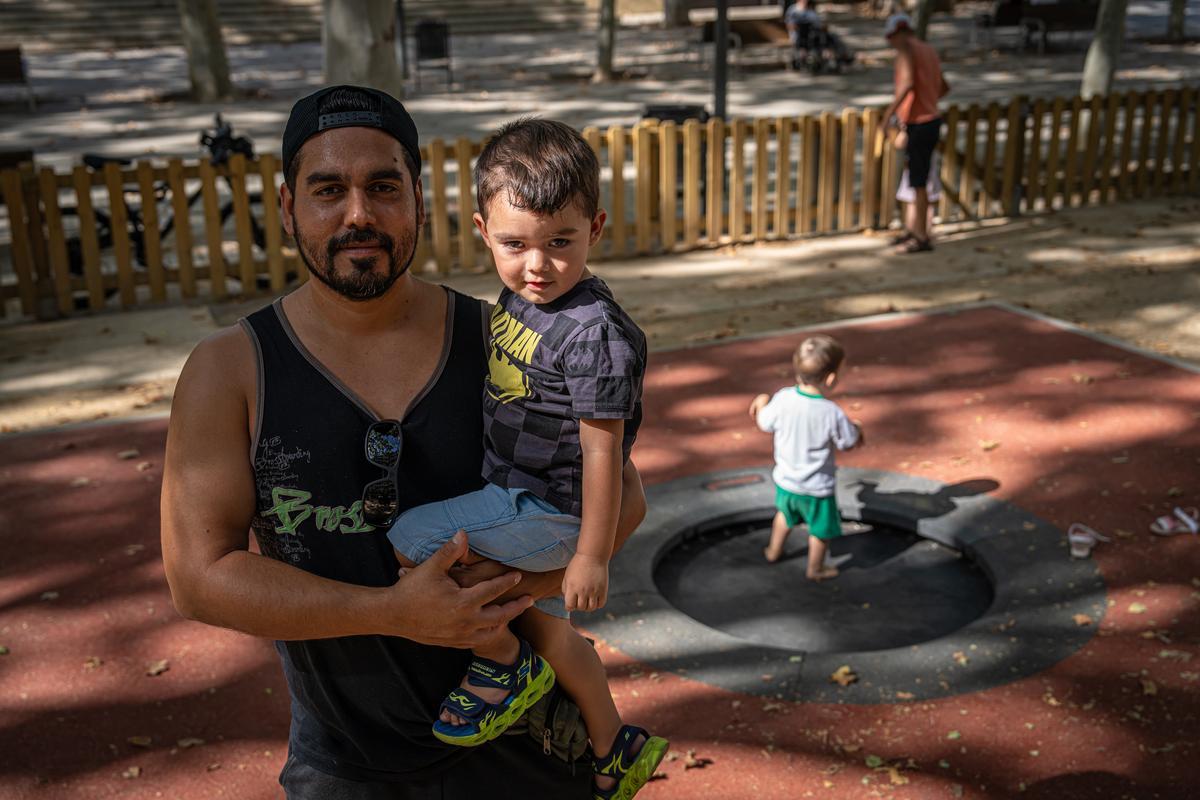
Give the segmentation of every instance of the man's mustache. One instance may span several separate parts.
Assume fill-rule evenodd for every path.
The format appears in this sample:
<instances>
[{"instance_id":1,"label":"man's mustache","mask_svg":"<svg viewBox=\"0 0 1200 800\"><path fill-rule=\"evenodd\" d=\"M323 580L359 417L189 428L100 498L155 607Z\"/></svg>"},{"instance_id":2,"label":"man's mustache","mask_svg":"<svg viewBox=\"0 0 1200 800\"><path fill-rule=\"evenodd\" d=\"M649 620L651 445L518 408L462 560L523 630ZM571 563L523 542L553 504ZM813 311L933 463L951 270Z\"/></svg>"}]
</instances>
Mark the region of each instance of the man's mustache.
<instances>
[{"instance_id":1,"label":"man's mustache","mask_svg":"<svg viewBox=\"0 0 1200 800\"><path fill-rule=\"evenodd\" d=\"M394 241L390 236L376 231L362 230L360 231L352 231L330 239L328 245L328 250L331 255L339 250L354 246L369 245L378 246L388 251L394 250Z\"/></svg>"}]
</instances>

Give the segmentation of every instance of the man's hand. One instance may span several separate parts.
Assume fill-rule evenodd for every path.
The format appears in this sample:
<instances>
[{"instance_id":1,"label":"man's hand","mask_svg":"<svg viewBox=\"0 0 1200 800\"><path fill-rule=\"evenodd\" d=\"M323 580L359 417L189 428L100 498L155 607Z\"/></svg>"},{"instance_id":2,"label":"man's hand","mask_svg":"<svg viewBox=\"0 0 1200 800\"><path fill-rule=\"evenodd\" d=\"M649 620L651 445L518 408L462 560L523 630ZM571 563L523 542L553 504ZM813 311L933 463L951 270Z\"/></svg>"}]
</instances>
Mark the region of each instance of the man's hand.
<instances>
[{"instance_id":1,"label":"man's hand","mask_svg":"<svg viewBox=\"0 0 1200 800\"><path fill-rule=\"evenodd\" d=\"M577 553L568 564L562 585L565 605L568 611L594 611L603 607L607 601L608 578L608 562L595 557Z\"/></svg>"},{"instance_id":2,"label":"man's hand","mask_svg":"<svg viewBox=\"0 0 1200 800\"><path fill-rule=\"evenodd\" d=\"M749 409L750 416L753 420L757 420L758 413L770 402L770 396L764 393L756 396L751 403Z\"/></svg>"},{"instance_id":3,"label":"man's hand","mask_svg":"<svg viewBox=\"0 0 1200 800\"><path fill-rule=\"evenodd\" d=\"M395 634L423 644L459 648L471 648L493 637L499 629L532 605L532 598L527 594L499 604L494 602L504 593L513 589L521 579L521 573L502 567L500 573L466 588L461 587L449 573L456 563L468 553L467 536L460 531L425 562L405 572L393 588L397 617L390 622Z\"/></svg>"}]
</instances>

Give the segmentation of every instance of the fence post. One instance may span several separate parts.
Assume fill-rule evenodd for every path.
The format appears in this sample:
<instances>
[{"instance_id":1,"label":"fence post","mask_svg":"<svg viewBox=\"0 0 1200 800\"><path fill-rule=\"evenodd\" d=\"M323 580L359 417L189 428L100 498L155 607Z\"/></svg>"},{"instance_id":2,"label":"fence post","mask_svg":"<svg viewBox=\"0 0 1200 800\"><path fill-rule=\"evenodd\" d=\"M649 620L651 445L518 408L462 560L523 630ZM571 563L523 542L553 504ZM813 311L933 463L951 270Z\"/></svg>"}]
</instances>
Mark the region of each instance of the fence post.
<instances>
[{"instance_id":1,"label":"fence post","mask_svg":"<svg viewBox=\"0 0 1200 800\"><path fill-rule=\"evenodd\" d=\"M136 174L141 205L143 252L151 298L154 302L166 302L166 285L159 230L159 223L152 164L144 160L137 163Z\"/></svg>"},{"instance_id":2,"label":"fence post","mask_svg":"<svg viewBox=\"0 0 1200 800\"><path fill-rule=\"evenodd\" d=\"M880 123L881 111L875 107L867 110L864 121L862 141L862 173L861 188L860 225L865 228L875 228L878 223L880 164L879 155L882 132ZM957 107L951 107L951 114L957 114ZM954 148L952 139L949 143L949 149Z\"/></svg>"},{"instance_id":3,"label":"fence post","mask_svg":"<svg viewBox=\"0 0 1200 800\"><path fill-rule=\"evenodd\" d=\"M767 237L767 195L769 174L769 138L771 121L765 118L754 120L754 138L755 142L751 208L752 214L752 239L756 242L764 241Z\"/></svg>"},{"instance_id":4,"label":"fence post","mask_svg":"<svg viewBox=\"0 0 1200 800\"><path fill-rule=\"evenodd\" d=\"M129 235L129 223L127 211L124 201L124 179L120 167L114 162L105 163L103 174L109 197L110 228L113 242L113 251L116 262L120 302L123 308L132 307L136 301L134 281L131 259L131 247Z\"/></svg>"},{"instance_id":5,"label":"fence post","mask_svg":"<svg viewBox=\"0 0 1200 800\"><path fill-rule=\"evenodd\" d=\"M1040 98L1034 101L1030 115L1029 140L1025 164L1026 169L1024 198L1026 211L1033 213L1036 209L1038 200L1041 195L1041 168L1042 150L1041 143L1044 117L1046 108L1044 100Z\"/></svg>"},{"instance_id":6,"label":"fence post","mask_svg":"<svg viewBox=\"0 0 1200 800\"><path fill-rule=\"evenodd\" d=\"M948 221L952 209L951 192L958 193L957 185L954 174L954 170L958 163L957 130L960 115L960 111L957 105L951 105L945 114L946 134L942 141L941 178L943 189L938 208L938 215L943 222Z\"/></svg>"},{"instance_id":7,"label":"fence post","mask_svg":"<svg viewBox=\"0 0 1200 800\"><path fill-rule=\"evenodd\" d=\"M640 255L646 255L651 252L653 233L653 199L652 195L653 187L652 167L653 163L652 141L651 137L652 127L651 123L643 121L634 126L634 154L636 181L635 188L635 232L636 252Z\"/></svg>"},{"instance_id":8,"label":"fence post","mask_svg":"<svg viewBox=\"0 0 1200 800\"><path fill-rule=\"evenodd\" d=\"M430 142L430 157L431 185L433 197L433 206L431 218L431 237L437 271L442 274L448 273L451 266L450 237L445 167L446 153L445 142L438 137Z\"/></svg>"},{"instance_id":9,"label":"fence post","mask_svg":"<svg viewBox=\"0 0 1200 800\"><path fill-rule=\"evenodd\" d=\"M833 230L835 207L836 183L838 163L838 119L832 112L826 111L821 113L821 148L820 171L818 191L818 232L827 234Z\"/></svg>"},{"instance_id":10,"label":"fence post","mask_svg":"<svg viewBox=\"0 0 1200 800\"><path fill-rule=\"evenodd\" d=\"M842 111L841 124L840 185L836 230L850 230L854 227L855 205L855 174L857 135L859 118L857 110L846 108Z\"/></svg>"},{"instance_id":11,"label":"fence post","mask_svg":"<svg viewBox=\"0 0 1200 800\"><path fill-rule=\"evenodd\" d=\"M235 218L235 230L238 243L239 263L239 279L242 286L242 297L251 297L257 294L257 277L253 249L253 238L250 222L250 213L246 182L247 163L244 155L239 153L233 155L229 160L230 184L233 196L233 211Z\"/></svg>"},{"instance_id":12,"label":"fence post","mask_svg":"<svg viewBox=\"0 0 1200 800\"><path fill-rule=\"evenodd\" d=\"M1112 172L1116 150L1116 121L1120 107L1122 94L1117 93L1111 93L1106 100L1104 144L1100 170L1100 178L1098 186L1100 204L1107 204L1110 199L1110 190L1113 184L1113 177Z\"/></svg>"},{"instance_id":13,"label":"fence post","mask_svg":"<svg viewBox=\"0 0 1200 800\"><path fill-rule=\"evenodd\" d=\"M49 260L37 179L32 162L24 162L18 166L26 213L31 256L38 301L35 305L35 313L38 319L46 318L48 309L41 301L54 297L54 289L49 264Z\"/></svg>"},{"instance_id":14,"label":"fence post","mask_svg":"<svg viewBox=\"0 0 1200 800\"><path fill-rule=\"evenodd\" d=\"M18 290L23 314L32 316L36 313L37 294L33 271L33 257L20 172L14 169L7 169L0 173L0 185L8 214L12 240L11 253L13 268L18 280Z\"/></svg>"},{"instance_id":15,"label":"fence post","mask_svg":"<svg viewBox=\"0 0 1200 800\"><path fill-rule=\"evenodd\" d=\"M660 172L659 188L660 192L660 235L662 248L666 253L674 250L676 243L677 200L678 184L676 152L678 148L676 124L671 119L661 122L657 131L660 144L660 149L663 155L659 162Z\"/></svg>"},{"instance_id":16,"label":"fence post","mask_svg":"<svg viewBox=\"0 0 1200 800\"><path fill-rule=\"evenodd\" d=\"M472 145L467 137L459 137L455 144L455 153L457 165L458 223L458 233L459 265L462 270L472 270L476 267L475 258L473 185L471 167Z\"/></svg>"},{"instance_id":17,"label":"fence post","mask_svg":"<svg viewBox=\"0 0 1200 800\"><path fill-rule=\"evenodd\" d=\"M627 238L625 216L625 191L624 176L626 131L620 126L611 126L607 132L607 140L610 170L610 219L612 244L609 253L615 257L623 256L626 250Z\"/></svg>"},{"instance_id":18,"label":"fence post","mask_svg":"<svg viewBox=\"0 0 1200 800\"><path fill-rule=\"evenodd\" d=\"M275 183L277 168L275 155L267 154L261 157L258 164L262 183L262 200L264 235L270 287L273 292L282 291L286 285L286 275L283 262L281 218L278 195Z\"/></svg>"},{"instance_id":19,"label":"fence post","mask_svg":"<svg viewBox=\"0 0 1200 800\"><path fill-rule=\"evenodd\" d=\"M707 218L706 231L707 243L711 246L719 244L722 238L723 228L723 220L725 165L725 125L722 119L714 117L707 122L708 146L708 171L706 184L707 196Z\"/></svg>"},{"instance_id":20,"label":"fence post","mask_svg":"<svg viewBox=\"0 0 1200 800\"><path fill-rule=\"evenodd\" d=\"M1027 99L1023 96L1019 96L1010 102L1007 116L1004 166L1001 191L1003 212L1006 217L1014 217L1020 215L1020 201L1023 193L1019 178L1024 172L1022 160L1025 150L1024 144L1027 113Z\"/></svg>"},{"instance_id":21,"label":"fence post","mask_svg":"<svg viewBox=\"0 0 1200 800\"><path fill-rule=\"evenodd\" d=\"M168 185L172 199L175 244L177 263L178 280L182 297L191 298L196 295L196 287L193 257L193 242L189 208L182 159L173 158L168 161L167 171Z\"/></svg>"},{"instance_id":22,"label":"fence post","mask_svg":"<svg viewBox=\"0 0 1200 800\"><path fill-rule=\"evenodd\" d=\"M693 118L685 121L683 126L684 142L684 245L686 249L694 249L699 241L702 220L700 202L701 198L700 185L701 152L702 148L701 134L702 130L699 120Z\"/></svg>"},{"instance_id":23,"label":"fence post","mask_svg":"<svg viewBox=\"0 0 1200 800\"><path fill-rule=\"evenodd\" d=\"M732 158L729 194L729 232L733 242L738 243L744 239L745 233L745 146L747 127L746 120L738 119L732 123Z\"/></svg>"},{"instance_id":24,"label":"fence post","mask_svg":"<svg viewBox=\"0 0 1200 800\"><path fill-rule=\"evenodd\" d=\"M1180 93L1172 155L1172 163L1170 193L1175 194L1180 193L1182 186L1184 155L1184 151L1188 122L1188 115L1193 99L1193 87L1185 87Z\"/></svg>"},{"instance_id":25,"label":"fence post","mask_svg":"<svg viewBox=\"0 0 1200 800\"><path fill-rule=\"evenodd\" d=\"M1147 90L1143 96L1142 123L1139 146L1135 193L1138 198L1146 195L1150 178L1149 169L1150 151L1154 125L1154 109L1157 104L1158 93L1153 90Z\"/></svg>"},{"instance_id":26,"label":"fence post","mask_svg":"<svg viewBox=\"0 0 1200 800\"><path fill-rule=\"evenodd\" d=\"M84 273L89 299L89 308L97 310L103 307L105 301L103 279L100 268L100 254L98 234L91 194L92 176L88 169L82 165L77 165L73 171L72 179L76 194L76 212L79 225Z\"/></svg>"},{"instance_id":27,"label":"fence post","mask_svg":"<svg viewBox=\"0 0 1200 800\"><path fill-rule=\"evenodd\" d=\"M1188 191L1194 193L1200 190L1200 90L1194 96L1194 105L1192 111L1192 141L1189 162Z\"/></svg>"},{"instance_id":28,"label":"fence post","mask_svg":"<svg viewBox=\"0 0 1200 800\"><path fill-rule=\"evenodd\" d=\"M222 300L228 295L226 283L227 267L223 252L223 243L216 182L216 175L213 165L207 160L201 160L199 164L199 176L201 183L209 267L210 291L213 299Z\"/></svg>"},{"instance_id":29,"label":"fence post","mask_svg":"<svg viewBox=\"0 0 1200 800\"><path fill-rule=\"evenodd\" d=\"M1166 168L1171 112L1175 104L1176 90L1167 88L1163 93L1159 108L1158 121L1158 134L1154 160L1154 171L1152 191L1154 195L1161 195L1165 186Z\"/></svg>"},{"instance_id":30,"label":"fence post","mask_svg":"<svg viewBox=\"0 0 1200 800\"><path fill-rule=\"evenodd\" d=\"M985 143L983 171L983 179L977 212L977 216L981 219L991 215L995 200L998 193L996 183L996 150L1000 113L1000 107L997 103L993 102L988 105L987 122L987 133Z\"/></svg>"},{"instance_id":31,"label":"fence post","mask_svg":"<svg viewBox=\"0 0 1200 800\"><path fill-rule=\"evenodd\" d=\"M65 316L74 312L74 306L69 267L69 259L58 196L57 176L51 167L42 167L38 174L41 200L44 210L48 240L48 261L52 276L57 307L60 315Z\"/></svg>"}]
</instances>

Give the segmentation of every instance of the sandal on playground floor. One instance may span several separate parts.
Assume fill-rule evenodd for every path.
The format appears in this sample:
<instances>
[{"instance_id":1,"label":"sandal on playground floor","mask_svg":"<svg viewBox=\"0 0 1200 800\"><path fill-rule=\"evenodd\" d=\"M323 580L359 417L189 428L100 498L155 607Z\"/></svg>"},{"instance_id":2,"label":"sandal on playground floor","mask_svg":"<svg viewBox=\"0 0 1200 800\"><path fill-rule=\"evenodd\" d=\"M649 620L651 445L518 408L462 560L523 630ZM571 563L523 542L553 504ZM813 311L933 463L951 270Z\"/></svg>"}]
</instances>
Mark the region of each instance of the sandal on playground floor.
<instances>
[{"instance_id":1,"label":"sandal on playground floor","mask_svg":"<svg viewBox=\"0 0 1200 800\"><path fill-rule=\"evenodd\" d=\"M1200 515L1196 507L1175 507L1172 514L1163 515L1155 520L1150 526L1150 531L1156 535L1165 536L1172 536L1180 533L1189 532L1193 534L1200 533Z\"/></svg>"},{"instance_id":2,"label":"sandal on playground floor","mask_svg":"<svg viewBox=\"0 0 1200 800\"><path fill-rule=\"evenodd\" d=\"M911 254L932 251L934 248L930 239L920 239L914 235L896 250L897 254Z\"/></svg>"},{"instance_id":3,"label":"sandal on playground floor","mask_svg":"<svg viewBox=\"0 0 1200 800\"><path fill-rule=\"evenodd\" d=\"M517 662L508 665L477 657L470 664L467 675L468 683L474 686L504 689L511 693L499 704L489 703L468 690L458 687L451 691L441 705L438 714L445 710L466 720L467 724L455 725L438 720L433 725L433 736L446 743L459 746L475 746L494 739L514 724L539 699L552 687L555 681L554 671L544 659L533 652L527 641L521 640Z\"/></svg>"},{"instance_id":4,"label":"sandal on playground floor","mask_svg":"<svg viewBox=\"0 0 1200 800\"><path fill-rule=\"evenodd\" d=\"M914 234L905 228L900 234L893 236L889 238L889 246L897 247L908 242L914 238Z\"/></svg>"},{"instance_id":5,"label":"sandal on playground floor","mask_svg":"<svg viewBox=\"0 0 1200 800\"><path fill-rule=\"evenodd\" d=\"M609 777L617 781L616 786L606 790L593 786L593 800L630 800L649 781L668 750L669 742L661 737L652 737L646 730L625 724L620 730L607 757L593 759L594 774ZM634 752L634 743L640 734L645 739L640 749Z\"/></svg>"},{"instance_id":6,"label":"sandal on playground floor","mask_svg":"<svg viewBox=\"0 0 1200 800\"><path fill-rule=\"evenodd\" d=\"M1068 530L1068 539L1070 546L1070 553L1072 558L1080 559L1089 557L1092 550L1098 542L1107 542L1111 540L1083 523L1073 523Z\"/></svg>"}]
</instances>

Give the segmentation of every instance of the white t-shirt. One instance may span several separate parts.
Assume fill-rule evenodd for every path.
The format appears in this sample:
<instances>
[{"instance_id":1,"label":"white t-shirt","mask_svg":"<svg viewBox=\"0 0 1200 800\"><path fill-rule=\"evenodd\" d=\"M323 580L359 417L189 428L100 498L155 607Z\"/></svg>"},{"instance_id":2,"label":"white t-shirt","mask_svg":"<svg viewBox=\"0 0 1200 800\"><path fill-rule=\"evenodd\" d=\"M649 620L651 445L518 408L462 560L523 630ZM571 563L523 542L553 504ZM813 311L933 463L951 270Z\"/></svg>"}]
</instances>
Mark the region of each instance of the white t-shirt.
<instances>
[{"instance_id":1,"label":"white t-shirt","mask_svg":"<svg viewBox=\"0 0 1200 800\"><path fill-rule=\"evenodd\" d=\"M836 489L834 449L844 450L854 446L858 440L858 430L836 403L820 396L801 393L797 386L780 389L759 412L756 420L761 431L774 433L774 454L776 466L773 471L773 478L777 486L792 493L820 497L833 495Z\"/></svg>"}]
</instances>

